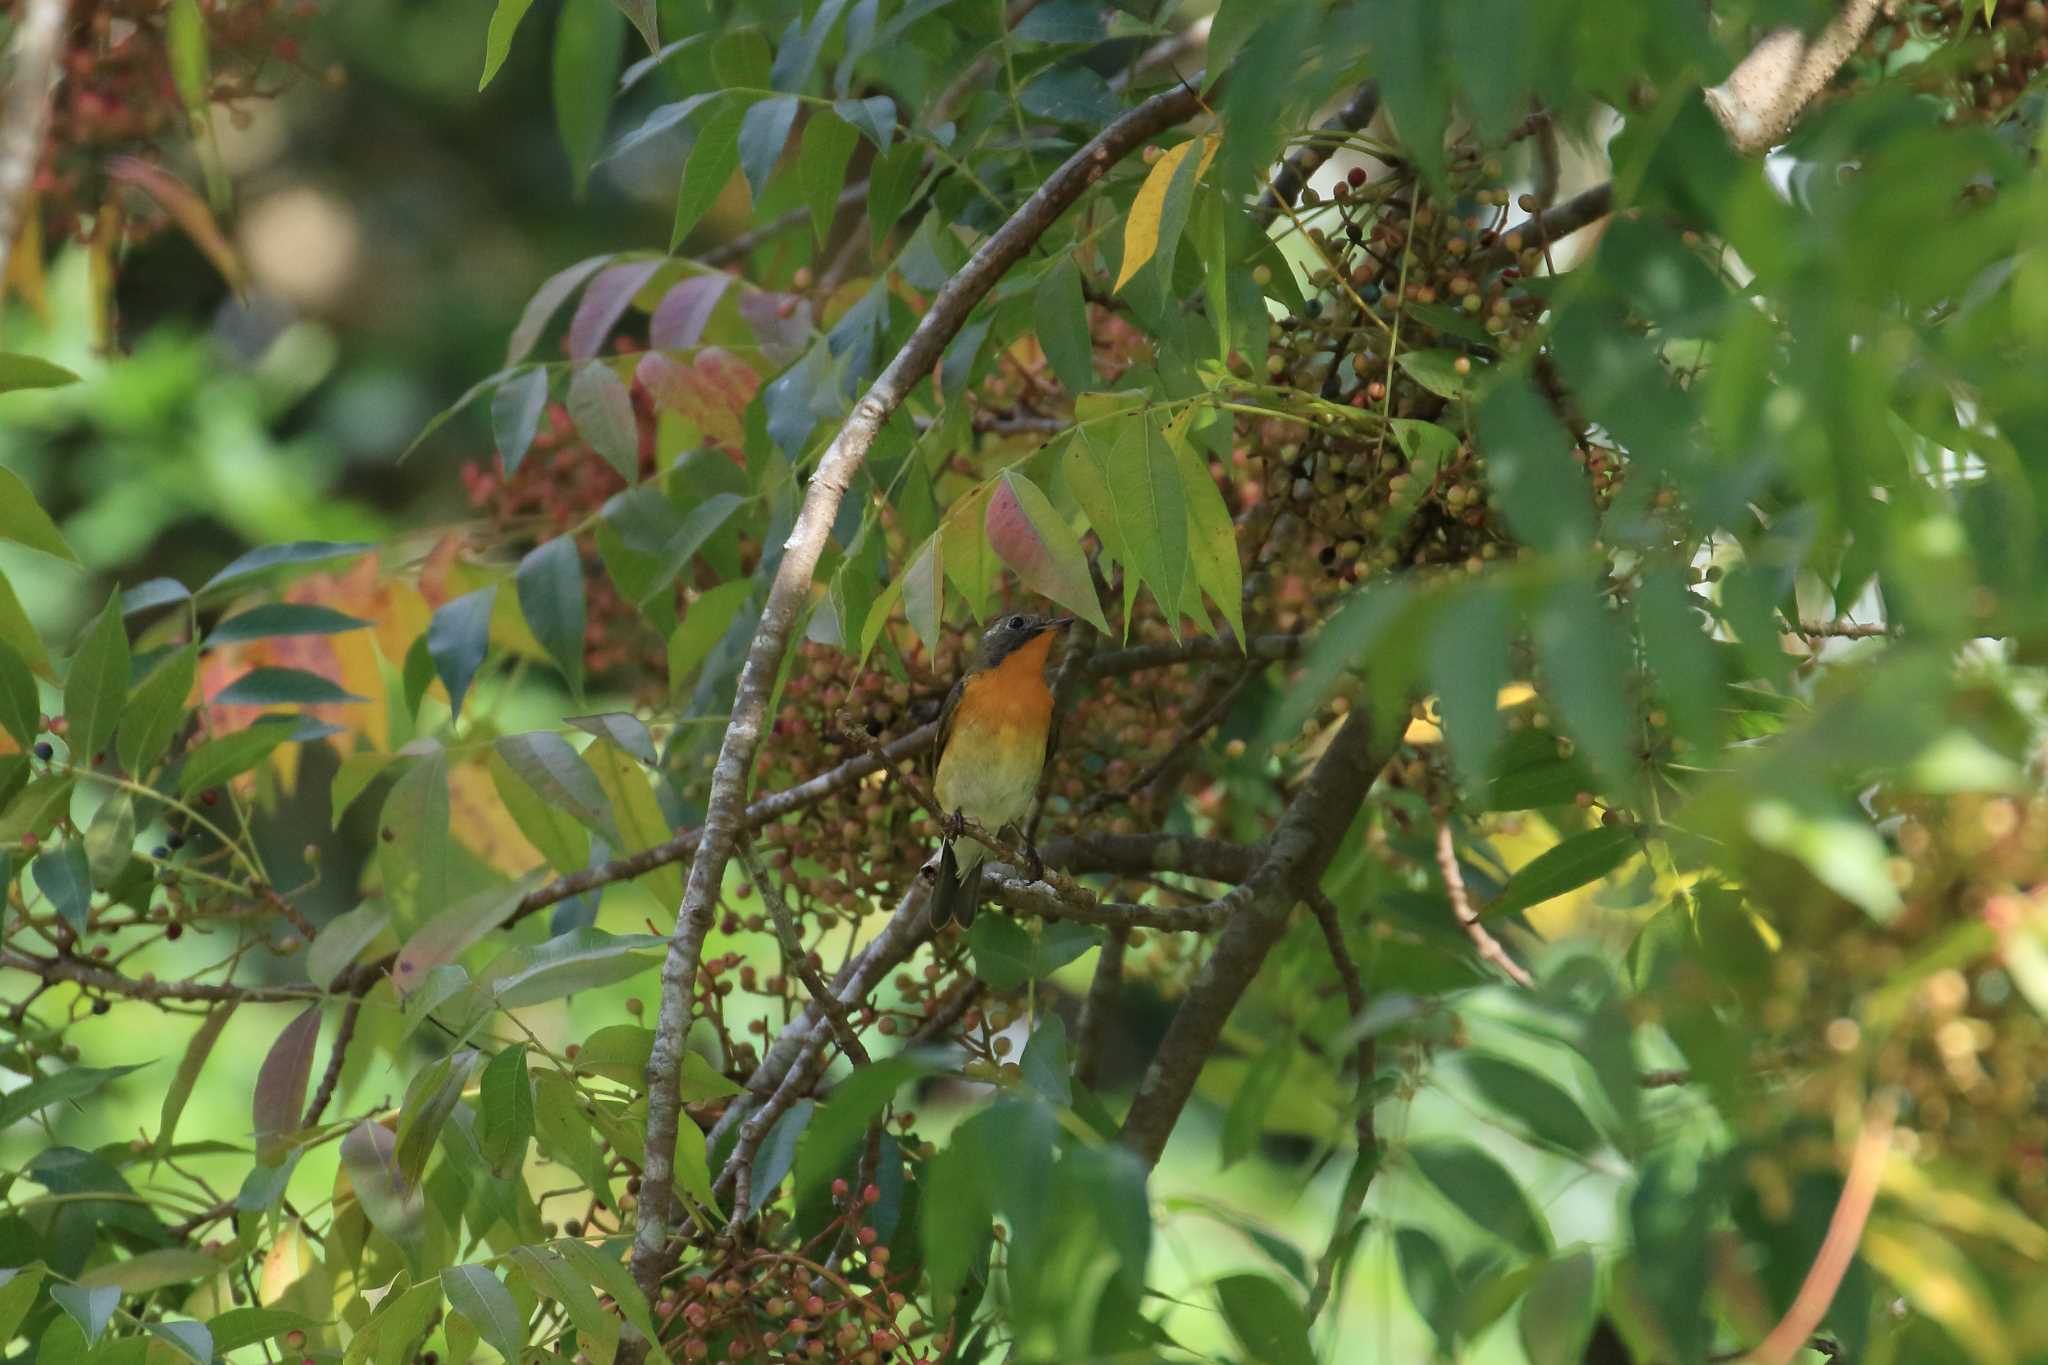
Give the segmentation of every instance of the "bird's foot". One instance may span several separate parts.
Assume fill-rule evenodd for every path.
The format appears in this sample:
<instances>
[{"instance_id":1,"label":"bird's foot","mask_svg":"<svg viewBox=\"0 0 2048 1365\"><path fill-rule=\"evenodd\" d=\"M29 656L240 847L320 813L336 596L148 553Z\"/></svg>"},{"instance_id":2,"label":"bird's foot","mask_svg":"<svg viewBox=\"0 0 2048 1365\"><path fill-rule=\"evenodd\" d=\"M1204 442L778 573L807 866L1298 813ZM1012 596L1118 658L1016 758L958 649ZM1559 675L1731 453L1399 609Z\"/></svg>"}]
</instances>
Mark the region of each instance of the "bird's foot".
<instances>
[{"instance_id":1,"label":"bird's foot","mask_svg":"<svg viewBox=\"0 0 2048 1365\"><path fill-rule=\"evenodd\" d=\"M1027 842L1023 847L1027 857L1027 878L1033 882L1044 882L1046 869L1039 851L1035 845Z\"/></svg>"},{"instance_id":2,"label":"bird's foot","mask_svg":"<svg viewBox=\"0 0 2048 1365\"><path fill-rule=\"evenodd\" d=\"M942 821L942 836L949 841L957 840L965 833L966 823L963 809L956 809Z\"/></svg>"}]
</instances>

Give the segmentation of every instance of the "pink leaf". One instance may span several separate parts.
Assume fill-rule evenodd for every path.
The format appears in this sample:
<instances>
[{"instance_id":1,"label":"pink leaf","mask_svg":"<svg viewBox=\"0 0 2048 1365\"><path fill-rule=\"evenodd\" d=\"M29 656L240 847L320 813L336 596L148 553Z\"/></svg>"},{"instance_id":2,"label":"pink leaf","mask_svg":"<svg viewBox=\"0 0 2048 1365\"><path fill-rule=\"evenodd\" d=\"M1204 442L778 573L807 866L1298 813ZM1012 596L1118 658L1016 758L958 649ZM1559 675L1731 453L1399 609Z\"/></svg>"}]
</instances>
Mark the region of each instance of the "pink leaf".
<instances>
[{"instance_id":1,"label":"pink leaf","mask_svg":"<svg viewBox=\"0 0 2048 1365\"><path fill-rule=\"evenodd\" d=\"M1080 614L1101 630L1107 630L1085 556L1077 536L1040 490L1027 477L1013 471L1005 473L992 491L982 522L990 546L1029 589Z\"/></svg>"},{"instance_id":2,"label":"pink leaf","mask_svg":"<svg viewBox=\"0 0 2048 1365\"><path fill-rule=\"evenodd\" d=\"M669 289L656 308L650 323L649 344L657 350L686 349L697 345L716 306L733 281L733 277L721 271L687 277Z\"/></svg>"},{"instance_id":3,"label":"pink leaf","mask_svg":"<svg viewBox=\"0 0 2048 1365\"><path fill-rule=\"evenodd\" d=\"M593 357L636 295L664 262L655 259L627 263L605 269L592 280L578 304L568 329L567 341L570 358L581 360Z\"/></svg>"},{"instance_id":4,"label":"pink leaf","mask_svg":"<svg viewBox=\"0 0 2048 1365\"><path fill-rule=\"evenodd\" d=\"M301 1127L301 1116L320 1025L320 1011L317 1005L308 1008L286 1026L273 1044L260 1069L251 1107L259 1162L268 1166L280 1160L291 1145L285 1139Z\"/></svg>"}]
</instances>

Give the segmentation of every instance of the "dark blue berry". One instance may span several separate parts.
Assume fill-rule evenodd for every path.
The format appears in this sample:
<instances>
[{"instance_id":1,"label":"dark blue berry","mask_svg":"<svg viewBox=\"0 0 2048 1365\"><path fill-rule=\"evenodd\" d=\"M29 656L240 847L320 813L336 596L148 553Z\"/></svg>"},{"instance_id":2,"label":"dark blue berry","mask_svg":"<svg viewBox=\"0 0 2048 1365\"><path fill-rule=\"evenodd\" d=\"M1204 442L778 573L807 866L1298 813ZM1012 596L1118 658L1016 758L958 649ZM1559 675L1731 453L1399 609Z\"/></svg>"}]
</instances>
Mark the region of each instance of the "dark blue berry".
<instances>
[{"instance_id":1,"label":"dark blue berry","mask_svg":"<svg viewBox=\"0 0 2048 1365\"><path fill-rule=\"evenodd\" d=\"M46 762L52 759L54 752L53 746L48 741L39 741L34 746L34 753L37 758Z\"/></svg>"}]
</instances>

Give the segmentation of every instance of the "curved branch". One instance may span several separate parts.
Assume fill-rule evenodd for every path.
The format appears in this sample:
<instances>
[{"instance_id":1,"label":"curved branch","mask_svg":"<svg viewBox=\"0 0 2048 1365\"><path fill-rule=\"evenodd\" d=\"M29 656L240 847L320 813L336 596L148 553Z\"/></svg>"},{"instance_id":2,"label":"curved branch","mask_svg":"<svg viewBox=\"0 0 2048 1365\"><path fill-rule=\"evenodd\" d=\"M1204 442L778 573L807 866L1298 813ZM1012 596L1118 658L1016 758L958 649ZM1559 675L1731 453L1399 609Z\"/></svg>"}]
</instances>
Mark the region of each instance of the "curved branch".
<instances>
[{"instance_id":1,"label":"curved branch","mask_svg":"<svg viewBox=\"0 0 2048 1365\"><path fill-rule=\"evenodd\" d=\"M977 304L1106 169L1163 130L1197 114L1202 104L1194 86L1176 86L1126 111L1057 168L939 291L901 349L858 402L819 460L788 539L737 685L734 707L714 766L704 826L662 970L660 1007L648 1067L647 1163L635 1237L634 1274L651 1301L671 1261L667 1248L672 1215L672 1157L680 1108L679 1071L690 1014L690 993L725 871L744 821L745 789L762 734L767 704L782 661L808 600L816 568L845 492L888 418L935 365Z\"/></svg>"},{"instance_id":2,"label":"curved branch","mask_svg":"<svg viewBox=\"0 0 2048 1365\"><path fill-rule=\"evenodd\" d=\"M1807 106L1821 93L1860 44L1883 6L1883 0L1850 0L1810 43L1797 28L1783 27L1768 33L1722 83L1703 92L1703 99L1739 152L1764 153L1783 138Z\"/></svg>"},{"instance_id":3,"label":"curved branch","mask_svg":"<svg viewBox=\"0 0 2048 1365\"><path fill-rule=\"evenodd\" d=\"M1216 903L1225 922L1211 954L1186 995L1141 1082L1119 1138L1149 1166L1156 1164L1233 1009L1283 931L1294 904L1315 890L1349 823L1388 757L1389 745L1378 741L1361 710L1352 711L1289 806L1269 842L1267 859L1253 879Z\"/></svg>"},{"instance_id":4,"label":"curved branch","mask_svg":"<svg viewBox=\"0 0 2048 1365\"><path fill-rule=\"evenodd\" d=\"M1286 157L1255 210L1255 217L1263 223L1271 221L1285 207L1293 205L1310 178L1343 143L1327 137L1316 137L1302 144ZM1381 100L1377 82L1369 80L1362 84L1339 110L1323 123L1320 130L1324 134L1348 134L1366 127L1378 113Z\"/></svg>"}]
</instances>

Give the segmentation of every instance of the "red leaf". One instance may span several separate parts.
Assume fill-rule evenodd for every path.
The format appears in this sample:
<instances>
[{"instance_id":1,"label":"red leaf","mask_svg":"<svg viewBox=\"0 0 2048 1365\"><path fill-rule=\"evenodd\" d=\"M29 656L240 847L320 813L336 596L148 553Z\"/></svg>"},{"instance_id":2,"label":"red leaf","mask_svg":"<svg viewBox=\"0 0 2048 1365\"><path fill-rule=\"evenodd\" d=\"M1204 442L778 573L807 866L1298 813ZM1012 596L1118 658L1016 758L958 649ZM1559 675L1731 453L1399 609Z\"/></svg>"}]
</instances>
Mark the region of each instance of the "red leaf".
<instances>
[{"instance_id":1,"label":"red leaf","mask_svg":"<svg viewBox=\"0 0 2048 1365\"><path fill-rule=\"evenodd\" d=\"M320 1024L320 1011L317 1005L308 1008L286 1026L273 1044L260 1069L252 1103L253 1126L257 1139L257 1157L262 1164L276 1164L290 1147L285 1137L301 1128L301 1117Z\"/></svg>"},{"instance_id":2,"label":"red leaf","mask_svg":"<svg viewBox=\"0 0 2048 1365\"><path fill-rule=\"evenodd\" d=\"M658 407L676 411L709 439L737 451L744 445L744 413L761 385L758 374L738 358L717 347L705 347L690 364L680 363L656 352L643 356L635 373Z\"/></svg>"}]
</instances>

